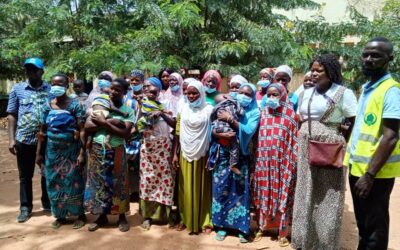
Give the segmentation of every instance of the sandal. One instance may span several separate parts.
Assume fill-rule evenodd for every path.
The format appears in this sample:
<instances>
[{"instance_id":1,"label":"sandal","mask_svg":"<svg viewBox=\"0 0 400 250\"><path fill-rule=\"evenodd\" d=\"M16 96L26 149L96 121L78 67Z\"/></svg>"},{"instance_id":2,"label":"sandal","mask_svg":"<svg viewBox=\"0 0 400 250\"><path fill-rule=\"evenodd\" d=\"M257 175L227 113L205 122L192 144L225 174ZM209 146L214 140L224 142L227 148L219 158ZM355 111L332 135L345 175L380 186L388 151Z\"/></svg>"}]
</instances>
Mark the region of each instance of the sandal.
<instances>
[{"instance_id":1,"label":"sandal","mask_svg":"<svg viewBox=\"0 0 400 250\"><path fill-rule=\"evenodd\" d=\"M255 235L255 237L253 241L256 242L260 241L261 240L263 236L263 233L260 229Z\"/></svg>"},{"instance_id":2,"label":"sandal","mask_svg":"<svg viewBox=\"0 0 400 250\"><path fill-rule=\"evenodd\" d=\"M290 244L288 239L285 237L283 237L279 239L279 246L282 247L286 247L290 245L288 244Z\"/></svg>"},{"instance_id":3,"label":"sandal","mask_svg":"<svg viewBox=\"0 0 400 250\"><path fill-rule=\"evenodd\" d=\"M54 229L57 229L61 227L62 225L67 223L67 220L64 218L59 218L61 219L56 219L55 221L51 223L51 227Z\"/></svg>"},{"instance_id":4,"label":"sandal","mask_svg":"<svg viewBox=\"0 0 400 250\"><path fill-rule=\"evenodd\" d=\"M75 229L78 229L83 227L86 223L86 217L84 214L83 216L79 216L77 220L75 220L74 224L73 222L73 227L71 228Z\"/></svg>"},{"instance_id":5,"label":"sandal","mask_svg":"<svg viewBox=\"0 0 400 250\"><path fill-rule=\"evenodd\" d=\"M151 220L148 219L144 220L144 221L141 225L141 227L145 230L150 230L151 226Z\"/></svg>"},{"instance_id":6,"label":"sandal","mask_svg":"<svg viewBox=\"0 0 400 250\"><path fill-rule=\"evenodd\" d=\"M217 241L224 241L226 237L227 233L226 231L220 230L219 230L216 235L215 238Z\"/></svg>"},{"instance_id":7,"label":"sandal","mask_svg":"<svg viewBox=\"0 0 400 250\"><path fill-rule=\"evenodd\" d=\"M186 227L183 223L179 223L176 227L176 229L175 227L176 231L182 231L186 229Z\"/></svg>"},{"instance_id":8,"label":"sandal","mask_svg":"<svg viewBox=\"0 0 400 250\"><path fill-rule=\"evenodd\" d=\"M239 239L240 243L244 244L249 242L248 239L244 238L246 237L244 236L243 235L239 233Z\"/></svg>"},{"instance_id":9,"label":"sandal","mask_svg":"<svg viewBox=\"0 0 400 250\"><path fill-rule=\"evenodd\" d=\"M119 221L118 223L118 227L121 232L125 232L129 231L130 227L129 223L125 220L126 221Z\"/></svg>"},{"instance_id":10,"label":"sandal","mask_svg":"<svg viewBox=\"0 0 400 250\"><path fill-rule=\"evenodd\" d=\"M102 216L99 217L95 222L90 224L88 228L88 231L93 232L97 230L101 227L107 224L108 224L108 220L106 216L104 214L104 217Z\"/></svg>"}]
</instances>

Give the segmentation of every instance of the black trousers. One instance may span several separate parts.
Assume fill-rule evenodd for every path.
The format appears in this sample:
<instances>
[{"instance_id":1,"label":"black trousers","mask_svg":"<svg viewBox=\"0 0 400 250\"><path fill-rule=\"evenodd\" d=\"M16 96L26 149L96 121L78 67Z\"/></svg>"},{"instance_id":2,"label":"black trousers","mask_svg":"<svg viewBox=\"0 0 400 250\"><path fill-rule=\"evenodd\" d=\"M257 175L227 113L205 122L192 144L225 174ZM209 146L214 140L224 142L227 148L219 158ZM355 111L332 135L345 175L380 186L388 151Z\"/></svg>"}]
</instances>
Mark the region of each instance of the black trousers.
<instances>
[{"instance_id":1,"label":"black trousers","mask_svg":"<svg viewBox=\"0 0 400 250\"><path fill-rule=\"evenodd\" d=\"M17 163L19 172L20 188L20 209L27 209L32 212L33 204L33 194L32 179L34 174L36 154L37 145L29 145L18 142L16 143L17 150ZM46 188L46 180L43 175L41 178L41 187L42 193L41 200L43 208L50 208L50 204Z\"/></svg>"},{"instance_id":2,"label":"black trousers","mask_svg":"<svg viewBox=\"0 0 400 250\"><path fill-rule=\"evenodd\" d=\"M359 232L359 241L358 250L385 250L388 248L389 228L389 203L390 197L394 184L395 180L394 178L386 179L375 179L374 183L369 195L365 200L355 195L354 187L359 178L351 175L350 174L349 179L356 220Z\"/></svg>"}]
</instances>

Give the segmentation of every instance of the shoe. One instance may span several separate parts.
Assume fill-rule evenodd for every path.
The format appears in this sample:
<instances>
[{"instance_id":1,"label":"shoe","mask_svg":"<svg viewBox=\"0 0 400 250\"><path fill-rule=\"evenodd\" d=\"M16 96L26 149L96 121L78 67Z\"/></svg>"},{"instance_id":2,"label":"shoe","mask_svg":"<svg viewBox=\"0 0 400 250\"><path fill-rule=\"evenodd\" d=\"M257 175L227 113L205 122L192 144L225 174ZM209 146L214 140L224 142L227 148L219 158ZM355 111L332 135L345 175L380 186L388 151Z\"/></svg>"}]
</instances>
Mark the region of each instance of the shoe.
<instances>
[{"instance_id":1,"label":"shoe","mask_svg":"<svg viewBox=\"0 0 400 250\"><path fill-rule=\"evenodd\" d=\"M19 215L18 214L17 221L19 223L23 223L30 219L32 213L27 209L22 208Z\"/></svg>"}]
</instances>

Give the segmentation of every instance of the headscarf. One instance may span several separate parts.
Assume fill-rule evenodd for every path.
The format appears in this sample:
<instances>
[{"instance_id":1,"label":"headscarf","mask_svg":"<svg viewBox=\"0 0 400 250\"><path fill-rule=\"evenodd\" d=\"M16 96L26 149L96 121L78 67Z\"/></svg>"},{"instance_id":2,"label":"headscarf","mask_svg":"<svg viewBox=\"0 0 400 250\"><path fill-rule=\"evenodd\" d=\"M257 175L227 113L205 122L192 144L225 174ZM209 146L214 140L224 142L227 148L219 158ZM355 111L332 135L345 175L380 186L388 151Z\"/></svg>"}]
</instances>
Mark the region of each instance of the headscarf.
<instances>
[{"instance_id":1,"label":"headscarf","mask_svg":"<svg viewBox=\"0 0 400 250\"><path fill-rule=\"evenodd\" d=\"M183 93L182 87L183 83L183 79L179 73L173 73L169 75L176 78L180 87L178 91L176 92L172 92L171 88L169 87L167 91L165 93L163 97L164 102L165 100L165 105L168 110L172 111L174 116L176 116L177 115L178 105L179 100Z\"/></svg>"},{"instance_id":2,"label":"headscarf","mask_svg":"<svg viewBox=\"0 0 400 250\"><path fill-rule=\"evenodd\" d=\"M292 69L287 65L283 65L279 66L277 69L276 67L275 74L276 75L278 73L286 73L292 80Z\"/></svg>"},{"instance_id":3,"label":"headscarf","mask_svg":"<svg viewBox=\"0 0 400 250\"><path fill-rule=\"evenodd\" d=\"M262 73L267 73L271 78L272 79L274 77L275 71L273 68L264 68L260 71L260 75Z\"/></svg>"},{"instance_id":4,"label":"headscarf","mask_svg":"<svg viewBox=\"0 0 400 250\"><path fill-rule=\"evenodd\" d=\"M206 86L207 82L205 81L211 76L215 77L217 79L216 90L219 91L220 91L222 80L221 76L218 71L214 70L208 70L204 75L202 79L203 86Z\"/></svg>"},{"instance_id":5,"label":"headscarf","mask_svg":"<svg viewBox=\"0 0 400 250\"><path fill-rule=\"evenodd\" d=\"M232 77L232 80L231 78L230 84L233 83L239 83L241 85L248 82L247 79L246 80L243 76L239 75L234 75L236 76Z\"/></svg>"},{"instance_id":6,"label":"headscarf","mask_svg":"<svg viewBox=\"0 0 400 250\"><path fill-rule=\"evenodd\" d=\"M147 78L147 82L148 80L150 84L156 87L160 90L162 90L162 84L160 80L158 78L154 77L149 77L151 78Z\"/></svg>"},{"instance_id":7,"label":"headscarf","mask_svg":"<svg viewBox=\"0 0 400 250\"><path fill-rule=\"evenodd\" d=\"M258 144L256 156L255 186L253 197L255 197L255 205L260 214L258 223L262 229L265 225L266 221L266 217L274 217L278 212L282 214L280 224L280 231L289 225L288 224L290 217L288 213L291 209L293 205L293 194L296 180L297 142L298 123L296 114L290 102L283 84L272 84L268 87L278 87L281 93L280 102L280 107L275 110L268 108L262 109L258 140Z\"/></svg>"},{"instance_id":8,"label":"headscarf","mask_svg":"<svg viewBox=\"0 0 400 250\"><path fill-rule=\"evenodd\" d=\"M210 122L210 116L213 110L212 106L206 103L205 98L205 93L203 85L200 81L195 80L189 83L188 87L194 87L199 91L200 95L201 104L199 109L192 109L188 103L184 103L184 104L181 110L180 123L180 139L181 149L183 156L187 161L191 162L199 159L207 154L209 147L209 137L211 129Z\"/></svg>"},{"instance_id":9,"label":"headscarf","mask_svg":"<svg viewBox=\"0 0 400 250\"><path fill-rule=\"evenodd\" d=\"M241 153L244 155L249 155L250 153L248 147L253 135L256 131L259 124L260 116L260 112L257 105L256 96L256 88L253 84L249 83L245 83L241 85L240 89L245 88L243 87L248 86L253 90L252 97L252 102L248 106L244 108L245 114L241 117L239 127L239 134L238 136L240 144Z\"/></svg>"},{"instance_id":10,"label":"headscarf","mask_svg":"<svg viewBox=\"0 0 400 250\"><path fill-rule=\"evenodd\" d=\"M183 82L189 84L193 81L199 81L197 79L193 78L189 77L191 78L185 78Z\"/></svg>"},{"instance_id":11,"label":"headscarf","mask_svg":"<svg viewBox=\"0 0 400 250\"><path fill-rule=\"evenodd\" d=\"M144 72L141 70L133 69L135 70L132 70L130 75L132 76L130 77L135 77L139 78L142 83L144 80Z\"/></svg>"}]
</instances>

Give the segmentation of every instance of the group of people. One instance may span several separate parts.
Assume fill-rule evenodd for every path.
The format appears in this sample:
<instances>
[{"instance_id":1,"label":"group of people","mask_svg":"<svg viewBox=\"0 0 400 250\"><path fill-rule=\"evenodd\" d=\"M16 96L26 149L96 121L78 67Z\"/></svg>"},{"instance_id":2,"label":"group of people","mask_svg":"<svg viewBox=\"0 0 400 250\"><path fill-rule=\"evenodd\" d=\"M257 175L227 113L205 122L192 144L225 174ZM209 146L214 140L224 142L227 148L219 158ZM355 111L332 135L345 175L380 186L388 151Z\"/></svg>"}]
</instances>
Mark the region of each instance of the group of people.
<instances>
[{"instance_id":1,"label":"group of people","mask_svg":"<svg viewBox=\"0 0 400 250\"><path fill-rule=\"evenodd\" d=\"M52 75L50 85L41 79L45 67L39 58L28 58L24 64L28 80L14 86L10 94L8 107L10 152L16 155L20 179L20 213L16 221L25 223L32 214L32 180L35 163L39 166L42 177L42 207L50 210L56 219L52 224L52 228L58 228L67 222L68 217L74 216L73 228L80 228L86 224L85 211L99 216L88 227L88 231L94 231L108 223L107 214L119 215L118 228L123 232L130 230L126 215L130 208L130 200L138 196L143 229L150 230L152 223L168 223L170 228L180 231L186 230L191 234L217 232L215 240L223 241L228 234L237 234L241 243L250 241L251 210L254 212L258 229L253 240L259 240L267 229L276 229L280 246L292 245L294 249L339 249L346 180L348 174L359 234L359 249L387 249L389 233L389 200L395 177L400 175L399 123L400 119L400 86L387 71L393 56L393 45L386 38L378 37L369 41L362 54L362 71L370 80L363 86L359 102L352 90L344 87L340 63L334 54L324 54L314 58L300 88L295 92L289 94L289 85L293 76L292 69L286 65L261 70L257 87L238 73L228 76L229 93L221 93L222 76L215 70L208 70L200 80L193 78L183 79L180 74L167 68L162 69L157 77L146 78L141 70L133 70L127 79L117 78L107 70L98 76L98 84L89 95L83 93L84 82L78 80L73 83L74 94L68 94L69 78L63 74ZM344 161L340 166L315 166L310 159L310 141L347 145Z\"/></svg>"}]
</instances>

